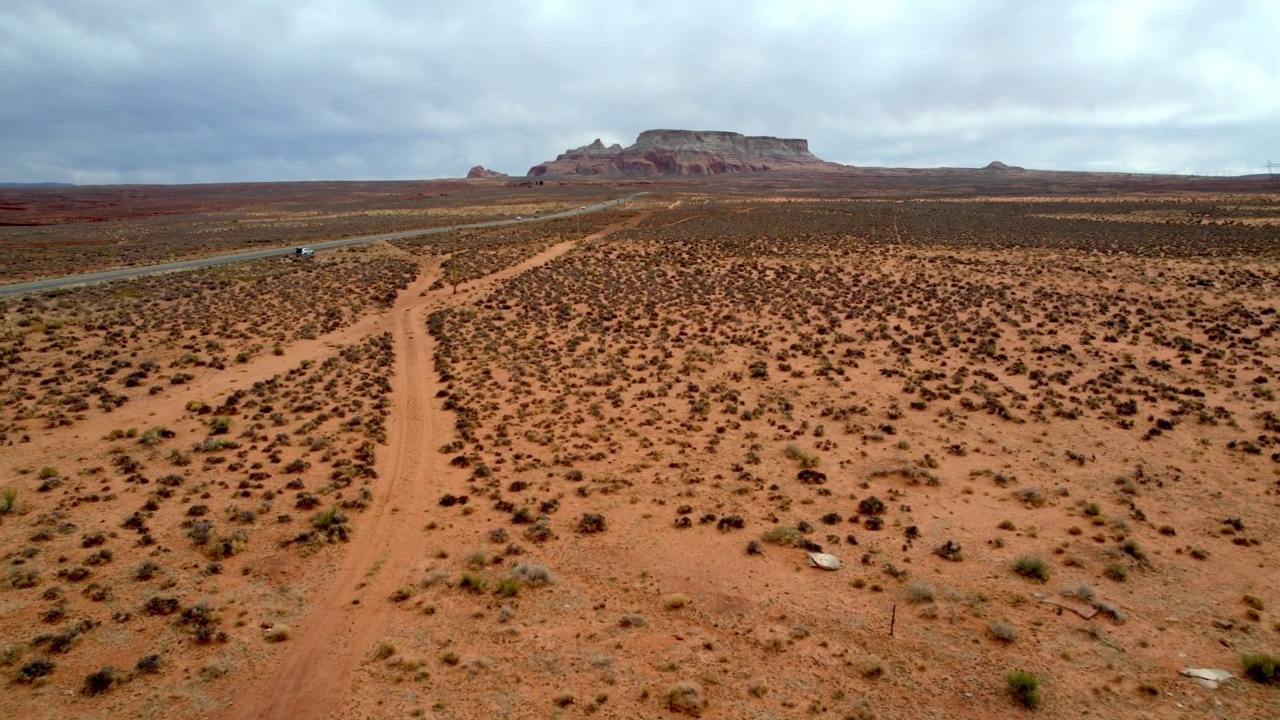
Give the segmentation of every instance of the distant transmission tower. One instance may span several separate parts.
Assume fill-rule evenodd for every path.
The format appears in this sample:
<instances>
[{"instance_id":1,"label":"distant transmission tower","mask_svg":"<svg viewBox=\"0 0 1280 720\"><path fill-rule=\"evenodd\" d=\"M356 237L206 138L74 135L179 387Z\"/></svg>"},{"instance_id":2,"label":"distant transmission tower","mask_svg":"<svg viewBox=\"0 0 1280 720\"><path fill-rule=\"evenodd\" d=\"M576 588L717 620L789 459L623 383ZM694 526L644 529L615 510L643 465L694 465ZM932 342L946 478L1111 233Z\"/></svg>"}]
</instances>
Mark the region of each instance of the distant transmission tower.
<instances>
[{"instance_id":1,"label":"distant transmission tower","mask_svg":"<svg viewBox=\"0 0 1280 720\"><path fill-rule=\"evenodd\" d=\"M1280 176L1275 171L1280 168L1280 163L1274 163L1269 158L1264 167L1267 169L1271 186L1275 190L1280 191Z\"/></svg>"}]
</instances>

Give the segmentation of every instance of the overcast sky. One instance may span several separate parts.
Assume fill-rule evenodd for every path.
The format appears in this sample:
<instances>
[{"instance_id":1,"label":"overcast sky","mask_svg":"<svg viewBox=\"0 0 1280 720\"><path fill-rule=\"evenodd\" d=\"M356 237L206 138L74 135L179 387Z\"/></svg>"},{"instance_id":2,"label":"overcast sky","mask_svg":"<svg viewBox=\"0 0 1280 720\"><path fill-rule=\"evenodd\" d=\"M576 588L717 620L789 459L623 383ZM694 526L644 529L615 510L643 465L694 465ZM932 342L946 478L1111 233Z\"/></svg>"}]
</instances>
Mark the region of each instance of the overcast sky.
<instances>
[{"instance_id":1,"label":"overcast sky","mask_svg":"<svg viewBox=\"0 0 1280 720\"><path fill-rule=\"evenodd\" d=\"M720 0L366 1L7 0L0 4L0 181L102 183L459 177L476 164L514 174L596 138L628 145L646 128L683 128L807 138L818 157L850 165L981 166L992 160L1035 168L1226 174L1256 173L1269 158L1280 162L1280 0L1015 0L759 2Z\"/></svg>"}]
</instances>

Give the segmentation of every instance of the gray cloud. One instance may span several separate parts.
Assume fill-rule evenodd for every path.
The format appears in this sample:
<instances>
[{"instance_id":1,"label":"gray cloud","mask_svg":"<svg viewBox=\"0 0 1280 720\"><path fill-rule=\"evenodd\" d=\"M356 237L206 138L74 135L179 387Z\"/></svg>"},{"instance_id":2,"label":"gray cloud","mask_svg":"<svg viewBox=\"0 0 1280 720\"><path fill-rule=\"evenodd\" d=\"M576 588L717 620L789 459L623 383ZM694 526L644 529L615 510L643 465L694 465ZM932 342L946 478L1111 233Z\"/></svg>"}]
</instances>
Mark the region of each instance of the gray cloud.
<instances>
[{"instance_id":1,"label":"gray cloud","mask_svg":"<svg viewBox=\"0 0 1280 720\"><path fill-rule=\"evenodd\" d=\"M1146 0L869 2L591 1L424 3L416 0L281 2L234 0L195 3L65 0L0 7L0 181L191 182L250 180L458 177L476 162L515 174L595 137L628 145L639 131L660 126L809 138L816 155L839 162L912 166L981 165L993 159L1039 168L1224 173L1255 173L1268 157L1280 160L1280 7L1275 2Z\"/></svg>"}]
</instances>

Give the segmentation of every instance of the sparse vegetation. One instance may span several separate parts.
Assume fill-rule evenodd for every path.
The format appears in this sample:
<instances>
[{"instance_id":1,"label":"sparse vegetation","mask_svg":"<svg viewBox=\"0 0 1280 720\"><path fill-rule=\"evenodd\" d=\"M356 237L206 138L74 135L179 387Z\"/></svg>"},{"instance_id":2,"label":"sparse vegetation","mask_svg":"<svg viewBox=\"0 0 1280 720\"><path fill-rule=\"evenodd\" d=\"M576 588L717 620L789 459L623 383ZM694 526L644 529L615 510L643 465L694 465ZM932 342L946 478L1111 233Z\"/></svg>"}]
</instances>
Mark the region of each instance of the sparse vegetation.
<instances>
[{"instance_id":1,"label":"sparse vegetation","mask_svg":"<svg viewBox=\"0 0 1280 720\"><path fill-rule=\"evenodd\" d=\"M1049 577L1049 569L1047 564L1044 559L1037 556L1023 556L1018 558L1013 562L1012 567L1015 573L1023 577L1040 582L1046 582Z\"/></svg>"},{"instance_id":2,"label":"sparse vegetation","mask_svg":"<svg viewBox=\"0 0 1280 720\"><path fill-rule=\"evenodd\" d=\"M1039 679L1035 674L1021 670L1015 670L1006 673L1005 678L1006 684L1014 701L1030 709L1038 708L1042 702L1039 690Z\"/></svg>"},{"instance_id":3,"label":"sparse vegetation","mask_svg":"<svg viewBox=\"0 0 1280 720\"><path fill-rule=\"evenodd\" d=\"M411 568L374 565L350 598L350 617L392 612L405 623L393 640L429 660L391 654L366 667L370 692L419 693L418 716L466 714L456 687L505 679L518 637L574 638L573 652L548 644L533 661L572 690L566 713L633 715L665 709L667 684L687 668L729 712L862 716L850 697L878 676L877 696L954 673L968 651L1004 658L1033 640L1064 654L1077 625L1095 628L1095 649L1069 648L1077 658L1114 647L1170 647L1157 633L1167 609L1191 596L1221 609L1222 638L1241 648L1263 647L1276 622L1266 582L1222 585L1223 572L1248 579L1273 538L1264 509L1274 498L1280 422L1268 411L1278 339L1273 207L1270 200L1053 195L991 202L958 194L918 201L806 188L772 175L769 202L751 196L748 176L733 190L639 200L637 210L584 221L582 232L498 228L398 240L279 271L254 264L3 301L0 442L12 457L11 502L0 491L0 537L7 549L0 593L33 630L14 639L4 659L13 680L47 687L14 690L19 715L38 697L55 713L100 662L132 662L138 654L89 657L119 638L180 638L145 668L116 672L108 702L122 715L187 683L218 703L243 680L241 664L214 646L223 632L273 655L297 617L289 605L255 605L277 583L333 602L331 583L309 584L344 553L329 544L387 537L396 524L425 543ZM422 271L423 288L442 277L439 262L471 280L608 225L615 229L549 262L460 294L399 295L404 304L430 301L432 397L412 401L448 418L443 435L414 436L442 466L424 508L415 493L389 492L397 414L409 407L392 370L406 336L334 332L396 323L368 312L397 300L395 287ZM929 658L863 658L863 640L817 617L804 598L823 587L875 605L875 627L896 601L898 622L939 631ZM658 560L642 574L614 565L619 550L662 546L678 531L680 552L719 553L697 564L718 587L745 566L782 580L797 603L765 612L746 590L707 595ZM1084 585L1067 588L1057 621L1025 580L1110 575L1108 563L1129 575L1111 604ZM734 663L744 641L758 641L775 661L821 657L806 673L814 693ZM1106 701L1119 714L1178 683L1126 665ZM1093 687L1093 658L1056 666L1051 687ZM633 646L696 630L685 651L639 654ZM805 553L827 550L845 561L838 574L805 570ZM47 654L59 669L25 680L19 669ZM415 188L414 202L426 208L464 200ZM137 429L96 417L126 403ZM1113 640L1100 629L1127 616L1142 622ZM920 714L939 714L944 703L926 692L917 700ZM596 193L589 181L545 193ZM719 617L760 636L731 636ZM305 336L307 362L286 362ZM109 223L79 223L89 239ZM149 238L119 248L133 258Z\"/></svg>"},{"instance_id":4,"label":"sparse vegetation","mask_svg":"<svg viewBox=\"0 0 1280 720\"><path fill-rule=\"evenodd\" d=\"M1280 657L1266 653L1241 654L1241 662L1246 676L1256 682L1265 684L1280 682Z\"/></svg>"},{"instance_id":5,"label":"sparse vegetation","mask_svg":"<svg viewBox=\"0 0 1280 720\"><path fill-rule=\"evenodd\" d=\"M988 631L991 636L998 641L1004 643L1013 643L1017 637L1017 631L1015 627L1007 622L996 620L991 620L988 624Z\"/></svg>"}]
</instances>

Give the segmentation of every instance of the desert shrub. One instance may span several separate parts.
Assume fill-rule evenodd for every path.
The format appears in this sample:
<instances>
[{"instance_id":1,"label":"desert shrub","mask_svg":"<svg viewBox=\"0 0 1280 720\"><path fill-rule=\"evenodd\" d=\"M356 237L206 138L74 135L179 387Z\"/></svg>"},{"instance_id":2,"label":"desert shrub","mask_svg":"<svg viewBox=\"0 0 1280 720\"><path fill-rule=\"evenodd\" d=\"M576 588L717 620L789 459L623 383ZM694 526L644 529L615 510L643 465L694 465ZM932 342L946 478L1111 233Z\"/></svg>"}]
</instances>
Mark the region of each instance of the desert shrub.
<instances>
[{"instance_id":1,"label":"desert shrub","mask_svg":"<svg viewBox=\"0 0 1280 720\"><path fill-rule=\"evenodd\" d=\"M512 597L518 595L520 588L520 581L514 578L508 577L499 580L494 593L502 597Z\"/></svg>"},{"instance_id":2,"label":"desert shrub","mask_svg":"<svg viewBox=\"0 0 1280 720\"><path fill-rule=\"evenodd\" d=\"M339 541L348 542L350 530L347 524L348 520L347 516L337 507L332 507L315 514L311 521L312 527L321 534L323 540L330 543Z\"/></svg>"},{"instance_id":3,"label":"desert shrub","mask_svg":"<svg viewBox=\"0 0 1280 720\"><path fill-rule=\"evenodd\" d=\"M1280 682L1280 657L1266 653L1258 653L1241 655L1241 662L1246 675L1257 683L1275 683Z\"/></svg>"},{"instance_id":4,"label":"desert shrub","mask_svg":"<svg viewBox=\"0 0 1280 720\"><path fill-rule=\"evenodd\" d=\"M878 655L870 654L863 658L860 669L861 674L865 677L874 679L883 675L884 669L883 662Z\"/></svg>"},{"instance_id":5,"label":"desert shrub","mask_svg":"<svg viewBox=\"0 0 1280 720\"><path fill-rule=\"evenodd\" d=\"M917 581L908 585L906 597L909 603L917 603L932 602L935 596L935 590L933 586L922 581Z\"/></svg>"},{"instance_id":6,"label":"desert shrub","mask_svg":"<svg viewBox=\"0 0 1280 720\"><path fill-rule=\"evenodd\" d=\"M156 654L151 654L143 657L138 660L135 665L135 671L141 674L155 674L159 673L162 667L162 659L160 655Z\"/></svg>"},{"instance_id":7,"label":"desert shrub","mask_svg":"<svg viewBox=\"0 0 1280 720\"><path fill-rule=\"evenodd\" d=\"M780 525L772 528L762 534L761 539L771 544L783 546L794 546L799 544L802 540L802 535L799 530L792 526L784 525Z\"/></svg>"},{"instance_id":8,"label":"desert shrub","mask_svg":"<svg viewBox=\"0 0 1280 720\"><path fill-rule=\"evenodd\" d=\"M606 528L606 523L605 519L602 515L591 513L584 513L580 519L577 526L577 532L585 534L592 534L604 531Z\"/></svg>"},{"instance_id":9,"label":"desert shrub","mask_svg":"<svg viewBox=\"0 0 1280 720\"><path fill-rule=\"evenodd\" d=\"M107 666L87 675L82 687L82 693L89 696L100 694L107 691L117 680L115 668Z\"/></svg>"},{"instance_id":10,"label":"desert shrub","mask_svg":"<svg viewBox=\"0 0 1280 720\"><path fill-rule=\"evenodd\" d=\"M179 626L192 632L197 644L208 644L214 642L224 642L228 639L226 633L218 629L220 618L217 612L206 604L201 603L183 610L178 621Z\"/></svg>"},{"instance_id":11,"label":"desert shrub","mask_svg":"<svg viewBox=\"0 0 1280 720\"><path fill-rule=\"evenodd\" d=\"M624 628L639 627L644 627L647 623L643 616L636 614L625 614L619 620L619 626Z\"/></svg>"},{"instance_id":12,"label":"desert shrub","mask_svg":"<svg viewBox=\"0 0 1280 720\"><path fill-rule=\"evenodd\" d=\"M143 612L148 615L157 616L165 616L173 614L179 609L180 605L177 598L170 598L159 596L153 596L146 601L143 606Z\"/></svg>"},{"instance_id":13,"label":"desert shrub","mask_svg":"<svg viewBox=\"0 0 1280 720\"><path fill-rule=\"evenodd\" d=\"M1140 563L1147 563L1148 557L1144 549L1134 540L1131 538L1125 540L1121 545L1121 550L1132 557Z\"/></svg>"},{"instance_id":14,"label":"desert shrub","mask_svg":"<svg viewBox=\"0 0 1280 720\"><path fill-rule=\"evenodd\" d=\"M666 598L663 605L668 609L681 609L688 605L689 601L688 597L681 593L674 593Z\"/></svg>"},{"instance_id":15,"label":"desert shrub","mask_svg":"<svg viewBox=\"0 0 1280 720\"><path fill-rule=\"evenodd\" d=\"M459 588L475 593L483 593L487 585L486 579L482 576L464 572L461 576L458 584Z\"/></svg>"},{"instance_id":16,"label":"desert shrub","mask_svg":"<svg viewBox=\"0 0 1280 720\"><path fill-rule=\"evenodd\" d=\"M1014 572L1023 577L1040 582L1044 582L1048 580L1049 574L1049 569L1047 564L1044 559L1037 556L1023 556L1015 560L1012 564L1012 568Z\"/></svg>"},{"instance_id":17,"label":"desert shrub","mask_svg":"<svg viewBox=\"0 0 1280 720\"><path fill-rule=\"evenodd\" d=\"M883 501L873 495L863 499L859 502L858 511L860 515L869 515L873 516L882 514L886 512L887 508Z\"/></svg>"},{"instance_id":18,"label":"desert shrub","mask_svg":"<svg viewBox=\"0 0 1280 720\"><path fill-rule=\"evenodd\" d=\"M214 416L209 421L209 435L216 435L227 434L230 430L231 422L231 418L227 416Z\"/></svg>"},{"instance_id":19,"label":"desert shrub","mask_svg":"<svg viewBox=\"0 0 1280 720\"><path fill-rule=\"evenodd\" d=\"M1039 707L1042 701L1039 691L1039 679L1035 674L1021 670L1016 670L1006 673L1005 678L1007 686L1014 700L1025 707L1032 709Z\"/></svg>"},{"instance_id":20,"label":"desert shrub","mask_svg":"<svg viewBox=\"0 0 1280 720\"><path fill-rule=\"evenodd\" d=\"M545 519L540 519L525 529L524 537L530 541L536 543L541 543L555 536L548 523Z\"/></svg>"},{"instance_id":21,"label":"desert shrub","mask_svg":"<svg viewBox=\"0 0 1280 720\"><path fill-rule=\"evenodd\" d=\"M1104 570L1104 575L1110 579L1118 582L1122 582L1127 578L1128 570L1127 566L1123 563L1118 562L1114 562L1107 565Z\"/></svg>"},{"instance_id":22,"label":"desert shrub","mask_svg":"<svg viewBox=\"0 0 1280 720\"><path fill-rule=\"evenodd\" d=\"M477 549L468 554L466 561L466 565L473 570L479 570L486 566L489 562L487 552L483 549Z\"/></svg>"},{"instance_id":23,"label":"desert shrub","mask_svg":"<svg viewBox=\"0 0 1280 720\"><path fill-rule=\"evenodd\" d=\"M296 474L304 472L311 467L311 463L300 458L298 458L291 461L284 466L283 472L290 474Z\"/></svg>"},{"instance_id":24,"label":"desert shrub","mask_svg":"<svg viewBox=\"0 0 1280 720\"><path fill-rule=\"evenodd\" d=\"M291 636L291 629L286 625L274 625L264 633L264 638L267 642L276 643L287 641Z\"/></svg>"},{"instance_id":25,"label":"desert shrub","mask_svg":"<svg viewBox=\"0 0 1280 720\"><path fill-rule=\"evenodd\" d=\"M806 451L793 444L788 444L785 449L785 453L787 457L795 461L801 468L810 469L817 467L820 463L819 457L815 454Z\"/></svg>"},{"instance_id":26,"label":"desert shrub","mask_svg":"<svg viewBox=\"0 0 1280 720\"><path fill-rule=\"evenodd\" d=\"M160 444L166 439L176 437L174 432L162 426L156 426L143 432L138 441L141 444L147 446L155 446Z\"/></svg>"},{"instance_id":27,"label":"desert shrub","mask_svg":"<svg viewBox=\"0 0 1280 720\"><path fill-rule=\"evenodd\" d=\"M1038 508L1046 505L1046 498L1043 491L1040 488L1028 486L1019 489L1014 492L1015 497L1027 507Z\"/></svg>"},{"instance_id":28,"label":"desert shrub","mask_svg":"<svg viewBox=\"0 0 1280 720\"><path fill-rule=\"evenodd\" d=\"M6 580L6 584L15 589L25 589L37 586L40 582L40 574L38 570L24 570L17 569L11 570Z\"/></svg>"},{"instance_id":29,"label":"desert shrub","mask_svg":"<svg viewBox=\"0 0 1280 720\"><path fill-rule=\"evenodd\" d=\"M528 563L519 563L511 570L510 577L530 586L541 586L553 584L555 580L553 573L546 566Z\"/></svg>"},{"instance_id":30,"label":"desert shrub","mask_svg":"<svg viewBox=\"0 0 1280 720\"><path fill-rule=\"evenodd\" d=\"M18 493L18 489L11 487L7 487L0 491L0 514L7 514L11 512L15 506Z\"/></svg>"},{"instance_id":31,"label":"desert shrub","mask_svg":"<svg viewBox=\"0 0 1280 720\"><path fill-rule=\"evenodd\" d=\"M186 534L196 545L202 546L209 542L212 535L213 525L211 521L196 521L188 529Z\"/></svg>"},{"instance_id":32,"label":"desert shrub","mask_svg":"<svg viewBox=\"0 0 1280 720\"><path fill-rule=\"evenodd\" d=\"M698 717L708 705L708 701L705 696L702 687L697 682L685 681L676 684L667 692L666 701L668 709L674 712Z\"/></svg>"},{"instance_id":33,"label":"desert shrub","mask_svg":"<svg viewBox=\"0 0 1280 720\"><path fill-rule=\"evenodd\" d=\"M396 649L393 643L384 640L378 643L374 650L373 654L374 660L384 660L390 657L396 653Z\"/></svg>"},{"instance_id":34,"label":"desert shrub","mask_svg":"<svg viewBox=\"0 0 1280 720\"><path fill-rule=\"evenodd\" d=\"M219 560L231 557L243 551L247 543L248 535L242 530L237 529L219 538L205 547L205 552L212 560Z\"/></svg>"},{"instance_id":35,"label":"desert shrub","mask_svg":"<svg viewBox=\"0 0 1280 720\"><path fill-rule=\"evenodd\" d=\"M17 672L15 676L15 680L20 683L28 683L52 673L55 668L55 665L52 660L46 657L37 657L22 665Z\"/></svg>"},{"instance_id":36,"label":"desert shrub","mask_svg":"<svg viewBox=\"0 0 1280 720\"><path fill-rule=\"evenodd\" d=\"M988 624L988 630L992 637L1001 642L1008 643L1012 643L1017 638L1017 630L1012 624L997 620L991 620Z\"/></svg>"}]
</instances>

